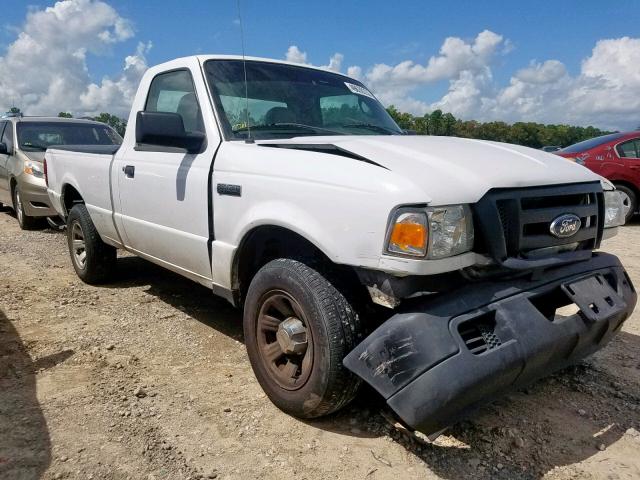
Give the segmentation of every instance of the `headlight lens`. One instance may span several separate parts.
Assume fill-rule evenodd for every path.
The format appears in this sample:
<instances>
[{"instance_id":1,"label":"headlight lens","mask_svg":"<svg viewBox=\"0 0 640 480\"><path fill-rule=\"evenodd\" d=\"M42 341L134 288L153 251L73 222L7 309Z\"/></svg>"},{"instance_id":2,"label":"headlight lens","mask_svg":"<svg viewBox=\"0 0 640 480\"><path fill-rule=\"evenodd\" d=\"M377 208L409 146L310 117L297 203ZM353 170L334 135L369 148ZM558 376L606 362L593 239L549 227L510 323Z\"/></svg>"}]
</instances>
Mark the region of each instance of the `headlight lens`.
<instances>
[{"instance_id":1,"label":"headlight lens","mask_svg":"<svg viewBox=\"0 0 640 480\"><path fill-rule=\"evenodd\" d=\"M25 162L24 171L24 173L31 175L32 175L38 178L42 178L44 177L44 173L42 168L39 164L34 162L28 161L29 162Z\"/></svg>"},{"instance_id":2,"label":"headlight lens","mask_svg":"<svg viewBox=\"0 0 640 480\"><path fill-rule=\"evenodd\" d=\"M474 236L471 211L468 205L450 205L452 206L434 207L427 207L430 231L429 239L428 258L434 259L447 257L463 253L472 249Z\"/></svg>"},{"instance_id":3,"label":"headlight lens","mask_svg":"<svg viewBox=\"0 0 640 480\"><path fill-rule=\"evenodd\" d=\"M427 221L427 216L425 212L415 210L399 209L392 220L388 243L388 251L392 253L423 257L426 253L428 236Z\"/></svg>"},{"instance_id":4,"label":"headlight lens","mask_svg":"<svg viewBox=\"0 0 640 480\"><path fill-rule=\"evenodd\" d=\"M392 218L389 230L387 250L390 253L435 259L448 257L472 250L474 234L471 211L468 205L452 205L450 206L419 208L402 208L397 210Z\"/></svg>"},{"instance_id":5,"label":"headlight lens","mask_svg":"<svg viewBox=\"0 0 640 480\"><path fill-rule=\"evenodd\" d=\"M622 196L619 191L616 190L612 191L604 191L605 207L605 221L604 228L609 228L619 226L624 224L626 214Z\"/></svg>"}]
</instances>

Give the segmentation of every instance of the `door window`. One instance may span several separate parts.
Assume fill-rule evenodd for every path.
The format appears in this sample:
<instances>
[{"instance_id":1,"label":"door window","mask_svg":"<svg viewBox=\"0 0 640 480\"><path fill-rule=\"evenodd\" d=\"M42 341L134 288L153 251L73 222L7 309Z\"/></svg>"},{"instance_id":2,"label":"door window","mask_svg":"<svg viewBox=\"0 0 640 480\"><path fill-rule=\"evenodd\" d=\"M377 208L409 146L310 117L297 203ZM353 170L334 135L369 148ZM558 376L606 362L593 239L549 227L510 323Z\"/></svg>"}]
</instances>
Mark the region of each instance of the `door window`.
<instances>
[{"instance_id":1,"label":"door window","mask_svg":"<svg viewBox=\"0 0 640 480\"><path fill-rule=\"evenodd\" d=\"M0 139L0 143L4 143L7 147L7 151L12 152L13 150L13 130L11 122L5 122L6 128L5 126L4 131L2 134L2 138ZM2 130L1 126L0 130Z\"/></svg>"},{"instance_id":2,"label":"door window","mask_svg":"<svg viewBox=\"0 0 640 480\"><path fill-rule=\"evenodd\" d=\"M620 144L616 147L618 153L620 157L625 158L640 158L640 139L634 139Z\"/></svg>"},{"instance_id":3,"label":"door window","mask_svg":"<svg viewBox=\"0 0 640 480\"><path fill-rule=\"evenodd\" d=\"M204 127L202 119L201 112L195 92L193 81L190 72L186 70L178 70L157 75L154 79L151 84L145 108L146 112L155 112L176 113L182 116L185 130L188 134L196 131L204 133Z\"/></svg>"}]
</instances>

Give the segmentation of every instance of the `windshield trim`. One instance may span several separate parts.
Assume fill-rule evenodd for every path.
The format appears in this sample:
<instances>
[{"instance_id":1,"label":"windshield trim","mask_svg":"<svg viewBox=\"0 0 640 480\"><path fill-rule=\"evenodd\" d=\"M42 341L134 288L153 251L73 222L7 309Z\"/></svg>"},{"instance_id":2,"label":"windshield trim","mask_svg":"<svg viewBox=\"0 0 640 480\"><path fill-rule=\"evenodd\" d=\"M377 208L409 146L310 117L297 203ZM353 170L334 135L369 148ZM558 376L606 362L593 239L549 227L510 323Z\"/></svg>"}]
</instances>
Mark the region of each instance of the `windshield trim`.
<instances>
[{"instance_id":1,"label":"windshield trim","mask_svg":"<svg viewBox=\"0 0 640 480\"><path fill-rule=\"evenodd\" d=\"M218 128L222 135L222 140L230 142L245 142L252 143L265 140L269 141L274 140L282 140L290 138L307 137L320 136L317 134L305 134L301 132L287 137L261 138L236 138L229 122L225 114L221 101L220 96L215 93L215 86L213 85L212 76L208 73L207 66L210 63L236 61L243 61L243 58L208 58L201 64L202 71L205 81L213 111L218 124ZM344 81L360 86L368 90L371 94L374 100L378 102L384 108L379 99L360 81L342 73L318 68L284 62L272 61L264 59L251 59L247 58L245 63L273 65L297 69L301 69L334 76L339 77ZM349 133L336 132L334 136L345 136L350 135ZM402 135L402 130L398 125L398 134Z\"/></svg>"}]
</instances>

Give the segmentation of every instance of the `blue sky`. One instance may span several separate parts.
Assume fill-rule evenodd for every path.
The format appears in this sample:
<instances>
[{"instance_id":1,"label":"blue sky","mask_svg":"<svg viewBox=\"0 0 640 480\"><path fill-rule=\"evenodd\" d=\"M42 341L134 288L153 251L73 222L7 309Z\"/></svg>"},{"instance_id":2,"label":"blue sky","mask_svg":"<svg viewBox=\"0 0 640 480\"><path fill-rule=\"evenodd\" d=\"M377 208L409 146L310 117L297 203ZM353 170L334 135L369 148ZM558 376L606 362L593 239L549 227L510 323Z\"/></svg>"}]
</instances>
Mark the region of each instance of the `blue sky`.
<instances>
[{"instance_id":1,"label":"blue sky","mask_svg":"<svg viewBox=\"0 0 640 480\"><path fill-rule=\"evenodd\" d=\"M640 37L640 6L637 1L548 1L544 2L474 1L426 2L413 0L401 2L377 1L363 2L328 1L318 2L241 0L247 55L283 58L289 46L295 45L307 54L306 61L319 65L326 64L335 52L344 55L343 70L355 65L362 69L365 83L367 79L366 72L376 64L396 65L404 61L425 65L431 57L436 56L447 37L456 37L470 44L480 32L488 30L503 39L486 63L490 68L490 88L483 79L482 95L493 95L508 86L515 73L535 62L541 64L549 60L561 61L567 76L576 79L581 73L581 62L590 56L599 40ZM200 1L102 0L131 23L133 35L112 44L99 55L87 55L86 63L90 80L99 83L104 76L114 77L123 69L123 59L135 51L138 42L152 42L153 47L144 54L149 66L175 57L199 53L240 53L236 0ZM53 6L53 1L3 0L2 31L0 38L0 56L15 41L17 33L23 28L27 11ZM407 109L429 110L446 94L457 74L414 84L403 93L415 103L407 102ZM460 114L492 116L475 107L460 110ZM455 104L443 102L453 109L457 108Z\"/></svg>"}]
</instances>

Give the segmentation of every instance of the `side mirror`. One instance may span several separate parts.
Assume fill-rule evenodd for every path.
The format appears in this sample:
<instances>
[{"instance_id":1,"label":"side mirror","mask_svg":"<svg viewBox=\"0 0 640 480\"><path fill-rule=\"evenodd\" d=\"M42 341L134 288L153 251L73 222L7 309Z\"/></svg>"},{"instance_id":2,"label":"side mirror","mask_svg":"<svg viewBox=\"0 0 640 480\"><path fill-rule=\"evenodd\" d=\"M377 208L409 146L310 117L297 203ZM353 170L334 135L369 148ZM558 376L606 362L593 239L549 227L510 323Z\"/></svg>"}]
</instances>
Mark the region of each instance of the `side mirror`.
<instances>
[{"instance_id":1,"label":"side mirror","mask_svg":"<svg viewBox=\"0 0 640 480\"><path fill-rule=\"evenodd\" d=\"M5 143L0 143L0 154L8 155L9 154L7 146Z\"/></svg>"},{"instance_id":2,"label":"side mirror","mask_svg":"<svg viewBox=\"0 0 640 480\"><path fill-rule=\"evenodd\" d=\"M202 149L205 139L205 134L198 132L189 133L185 132L182 116L176 113L158 112L150 112L138 111L136 119L136 143L141 144L147 144L186 149L188 153L199 153Z\"/></svg>"}]
</instances>

